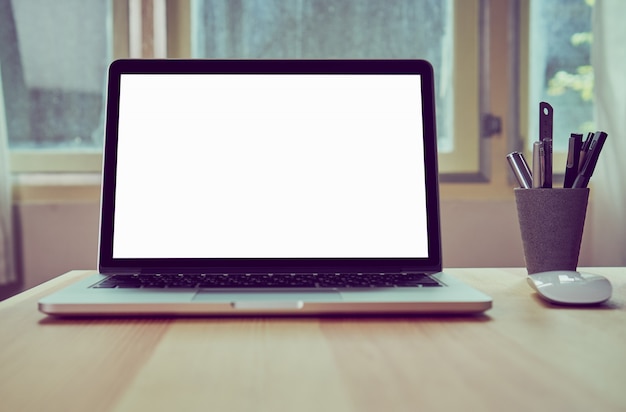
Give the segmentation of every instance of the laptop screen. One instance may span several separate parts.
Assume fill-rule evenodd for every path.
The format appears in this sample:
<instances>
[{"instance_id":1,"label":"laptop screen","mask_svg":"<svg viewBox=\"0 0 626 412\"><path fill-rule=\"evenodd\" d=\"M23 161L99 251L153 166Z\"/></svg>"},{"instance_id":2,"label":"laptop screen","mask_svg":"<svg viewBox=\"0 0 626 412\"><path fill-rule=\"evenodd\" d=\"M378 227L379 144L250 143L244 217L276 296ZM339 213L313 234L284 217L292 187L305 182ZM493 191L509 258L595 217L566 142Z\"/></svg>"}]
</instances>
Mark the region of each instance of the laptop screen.
<instances>
[{"instance_id":1,"label":"laptop screen","mask_svg":"<svg viewBox=\"0 0 626 412\"><path fill-rule=\"evenodd\" d=\"M109 95L109 113L106 140L102 241L106 261L155 266L186 263L194 267L210 263L291 261L429 261L440 256L428 232L435 229L438 244L438 211L429 203L427 174L437 183L426 157L432 155L425 133L435 134L433 120L434 102L422 100L431 95L432 81L420 65L395 69L402 62L386 65L378 60L378 70L364 70L368 63L330 61L331 68L318 61L322 70L312 70L313 64L294 63L283 71L280 61L197 61L142 61L140 71L128 61L129 69L111 70L115 96ZM234 70L211 70L221 64L235 64ZM435 225L428 217L435 212Z\"/></svg>"}]
</instances>

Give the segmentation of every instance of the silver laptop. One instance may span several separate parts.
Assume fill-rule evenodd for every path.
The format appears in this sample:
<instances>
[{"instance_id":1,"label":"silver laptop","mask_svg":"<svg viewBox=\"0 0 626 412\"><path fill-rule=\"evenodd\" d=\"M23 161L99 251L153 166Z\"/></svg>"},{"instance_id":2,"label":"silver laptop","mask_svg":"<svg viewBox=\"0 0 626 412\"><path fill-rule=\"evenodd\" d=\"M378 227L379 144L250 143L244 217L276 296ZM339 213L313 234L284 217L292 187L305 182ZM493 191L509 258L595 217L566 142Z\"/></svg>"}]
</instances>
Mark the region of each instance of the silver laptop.
<instances>
[{"instance_id":1,"label":"silver laptop","mask_svg":"<svg viewBox=\"0 0 626 412\"><path fill-rule=\"evenodd\" d=\"M50 315L205 315L451 313L479 313L491 308L491 298L442 272L433 71L429 62L418 60L357 61L353 60L123 60L114 62L109 69L104 156L98 273L40 300L38 309Z\"/></svg>"}]
</instances>

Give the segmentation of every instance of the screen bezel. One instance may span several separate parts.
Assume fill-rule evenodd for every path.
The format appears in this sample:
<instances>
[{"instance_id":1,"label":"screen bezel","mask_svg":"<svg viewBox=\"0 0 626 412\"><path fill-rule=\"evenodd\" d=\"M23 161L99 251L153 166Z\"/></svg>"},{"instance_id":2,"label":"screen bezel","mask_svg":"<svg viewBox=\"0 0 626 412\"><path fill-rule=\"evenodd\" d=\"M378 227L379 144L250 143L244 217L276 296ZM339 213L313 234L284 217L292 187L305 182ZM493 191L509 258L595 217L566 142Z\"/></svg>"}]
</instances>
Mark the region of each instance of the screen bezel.
<instances>
[{"instance_id":1,"label":"screen bezel","mask_svg":"<svg viewBox=\"0 0 626 412\"><path fill-rule=\"evenodd\" d=\"M103 170L100 227L100 243L98 268L101 273L170 273L193 272L211 273L254 272L312 272L373 271L378 272L415 270L433 272L441 270L441 252L435 111L433 67L425 60L195 60L117 60L109 66ZM420 258L190 258L113 258L113 252L118 126L120 95L120 82L122 74L172 74L176 73L191 74L213 73L218 74L419 74L421 80L424 147L425 183L428 242L428 257Z\"/></svg>"}]
</instances>

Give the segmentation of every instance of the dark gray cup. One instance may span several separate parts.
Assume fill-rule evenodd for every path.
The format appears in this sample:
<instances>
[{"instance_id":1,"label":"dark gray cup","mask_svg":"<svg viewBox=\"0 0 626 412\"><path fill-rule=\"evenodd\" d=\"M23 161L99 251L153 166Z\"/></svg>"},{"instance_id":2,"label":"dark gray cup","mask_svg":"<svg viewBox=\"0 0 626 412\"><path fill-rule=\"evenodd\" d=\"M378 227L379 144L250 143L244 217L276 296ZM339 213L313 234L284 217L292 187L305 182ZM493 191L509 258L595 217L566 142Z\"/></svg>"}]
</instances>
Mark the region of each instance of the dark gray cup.
<instances>
[{"instance_id":1,"label":"dark gray cup","mask_svg":"<svg viewBox=\"0 0 626 412\"><path fill-rule=\"evenodd\" d=\"M584 226L589 194L589 188L572 189L568 188L558 188L548 189L544 188L526 189L517 188L514 190L525 259L528 274L546 271L559 270L576 270L578 261Z\"/></svg>"}]
</instances>

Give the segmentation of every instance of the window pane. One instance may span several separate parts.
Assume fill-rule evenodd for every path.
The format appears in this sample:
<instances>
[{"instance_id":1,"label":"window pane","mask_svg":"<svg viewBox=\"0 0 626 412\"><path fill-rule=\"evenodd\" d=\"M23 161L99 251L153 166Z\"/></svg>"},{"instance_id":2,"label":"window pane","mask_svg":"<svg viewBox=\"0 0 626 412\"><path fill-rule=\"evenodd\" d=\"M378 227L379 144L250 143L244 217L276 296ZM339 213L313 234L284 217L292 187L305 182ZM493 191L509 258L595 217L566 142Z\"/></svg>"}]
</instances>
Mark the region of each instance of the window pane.
<instances>
[{"instance_id":1,"label":"window pane","mask_svg":"<svg viewBox=\"0 0 626 412\"><path fill-rule=\"evenodd\" d=\"M440 151L452 150L451 126L453 122L452 109L452 51L453 43L452 0L391 0L387 1L371 0L199 0L194 3L192 43L195 57L218 58L297 58L322 59L326 58L369 59L379 58L388 59L417 58L429 60L433 64L438 81L437 88L437 116Z\"/></svg>"},{"instance_id":2,"label":"window pane","mask_svg":"<svg viewBox=\"0 0 626 412\"><path fill-rule=\"evenodd\" d=\"M2 74L10 148L15 149L40 149L59 148L96 149L101 147L104 91L106 69L109 62L110 33L108 27L111 13L109 1L57 0L0 0L0 23L2 34L0 41L0 67Z\"/></svg>"},{"instance_id":3,"label":"window pane","mask_svg":"<svg viewBox=\"0 0 626 412\"><path fill-rule=\"evenodd\" d=\"M539 101L547 101L554 107L554 151L567 152L567 143L570 133L586 133L594 130L592 93L593 81L590 59L592 0L532 0L530 8L530 49L529 53L530 69L529 118L529 148L538 137L538 123Z\"/></svg>"}]
</instances>

